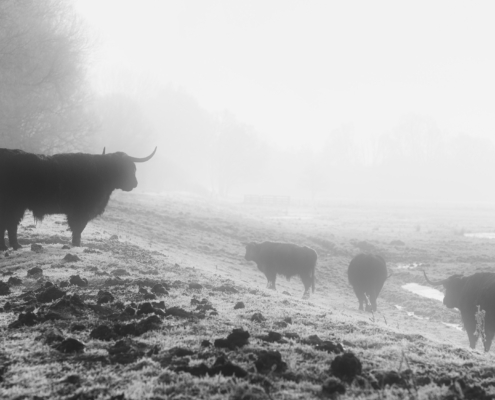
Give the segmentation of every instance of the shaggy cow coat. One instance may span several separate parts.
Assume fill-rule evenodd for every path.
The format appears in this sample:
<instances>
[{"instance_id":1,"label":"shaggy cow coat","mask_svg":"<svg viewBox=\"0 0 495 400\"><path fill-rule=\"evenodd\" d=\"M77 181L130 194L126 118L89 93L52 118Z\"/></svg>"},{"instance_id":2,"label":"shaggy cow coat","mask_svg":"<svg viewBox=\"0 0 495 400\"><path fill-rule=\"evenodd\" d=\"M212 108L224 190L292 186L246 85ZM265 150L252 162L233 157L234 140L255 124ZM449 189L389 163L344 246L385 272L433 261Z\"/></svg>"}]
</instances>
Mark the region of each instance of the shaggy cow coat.
<instances>
[{"instance_id":1,"label":"shaggy cow coat","mask_svg":"<svg viewBox=\"0 0 495 400\"><path fill-rule=\"evenodd\" d=\"M366 311L377 311L377 299L387 277L387 269L385 261L381 256L369 254L359 254L351 260L348 269L348 279L354 290L359 302L359 310L363 310L363 303L366 304Z\"/></svg>"},{"instance_id":2,"label":"shaggy cow coat","mask_svg":"<svg viewBox=\"0 0 495 400\"><path fill-rule=\"evenodd\" d=\"M444 305L449 308L458 308L461 314L462 321L468 337L471 348L475 348L477 342L479 338L476 331L477 326L476 315L479 306L481 311L485 311L484 326L484 330L480 329L485 334L484 350L489 352L495 333L495 273L487 272L480 272L469 276L465 276L457 274L440 281L430 281L424 273L427 282L433 285L443 285L445 289L445 295L443 301Z\"/></svg>"},{"instance_id":3,"label":"shaggy cow coat","mask_svg":"<svg viewBox=\"0 0 495 400\"><path fill-rule=\"evenodd\" d=\"M88 222L103 213L113 190L118 189L130 191L137 186L135 162L143 162L149 160L153 155L140 159L130 157L121 152L98 155L80 153L60 154L49 156L28 153L20 150L0 149L0 250L7 250L4 237L7 230L10 246L16 249L20 248L17 237L17 227L23 217L26 210L31 210L36 220L42 220L46 214L65 214L72 233L72 245L80 246L81 234Z\"/></svg>"},{"instance_id":4,"label":"shaggy cow coat","mask_svg":"<svg viewBox=\"0 0 495 400\"><path fill-rule=\"evenodd\" d=\"M245 259L248 261L254 261L257 265L258 269L264 273L267 279L267 288L276 289L276 278L277 274L285 276L288 279L296 275L300 276L305 288L304 296L309 296L309 289L315 290L315 269L317 261L317 253L312 249L306 246L302 247L291 243L287 243L269 242L268 241L261 243L251 242L246 245L246 250Z\"/></svg>"}]
</instances>

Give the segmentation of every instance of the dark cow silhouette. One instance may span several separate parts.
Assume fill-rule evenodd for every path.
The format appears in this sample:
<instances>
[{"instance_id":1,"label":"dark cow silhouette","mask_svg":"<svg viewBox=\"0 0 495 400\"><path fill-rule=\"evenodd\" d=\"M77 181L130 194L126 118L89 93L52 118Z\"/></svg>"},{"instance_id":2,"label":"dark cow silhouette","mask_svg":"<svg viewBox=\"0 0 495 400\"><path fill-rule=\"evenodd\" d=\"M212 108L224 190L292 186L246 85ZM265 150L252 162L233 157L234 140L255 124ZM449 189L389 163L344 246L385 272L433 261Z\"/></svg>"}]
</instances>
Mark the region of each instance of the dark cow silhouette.
<instances>
[{"instance_id":1,"label":"dark cow silhouette","mask_svg":"<svg viewBox=\"0 0 495 400\"><path fill-rule=\"evenodd\" d=\"M309 289L312 287L313 294L315 289L315 269L317 261L317 253L312 249L306 246L302 247L294 244L273 242L266 241L262 243L253 242L246 244L246 249L245 260L256 262L258 269L264 273L267 279L267 287L276 290L276 278L277 274L283 275L288 279L299 274L305 288L304 296L309 296Z\"/></svg>"},{"instance_id":2,"label":"dark cow silhouette","mask_svg":"<svg viewBox=\"0 0 495 400\"><path fill-rule=\"evenodd\" d=\"M359 302L359 310L363 310L363 302L366 306L365 311L377 311L377 299L387 277L387 269L385 261L381 256L369 254L359 254L351 260L348 269L348 279L354 290Z\"/></svg>"},{"instance_id":3,"label":"dark cow silhouette","mask_svg":"<svg viewBox=\"0 0 495 400\"><path fill-rule=\"evenodd\" d=\"M484 345L485 351L489 351L495 332L495 273L487 272L476 273L469 276L464 276L459 274L453 275L446 279L437 281L430 281L423 270L426 281L433 286L443 285L445 289L445 295L443 301L444 305L450 308L459 308L462 320L469 339L470 347L474 349L478 339L476 332L476 314L480 305L480 310L485 310L485 322L484 331L486 339Z\"/></svg>"},{"instance_id":4,"label":"dark cow silhouette","mask_svg":"<svg viewBox=\"0 0 495 400\"><path fill-rule=\"evenodd\" d=\"M16 249L20 248L17 237L17 228L26 210L31 210L36 220L42 220L46 214L65 214L72 233L72 245L80 246L81 234L88 222L103 213L113 190L118 189L130 191L137 186L137 180L135 175L136 167L134 163L147 161L156 153L156 148L149 157L139 158L131 157L122 152L98 155L79 153L63 153L50 156L28 153L21 150L0 149L0 250L6 250L4 235L7 230L10 246Z\"/></svg>"}]
</instances>

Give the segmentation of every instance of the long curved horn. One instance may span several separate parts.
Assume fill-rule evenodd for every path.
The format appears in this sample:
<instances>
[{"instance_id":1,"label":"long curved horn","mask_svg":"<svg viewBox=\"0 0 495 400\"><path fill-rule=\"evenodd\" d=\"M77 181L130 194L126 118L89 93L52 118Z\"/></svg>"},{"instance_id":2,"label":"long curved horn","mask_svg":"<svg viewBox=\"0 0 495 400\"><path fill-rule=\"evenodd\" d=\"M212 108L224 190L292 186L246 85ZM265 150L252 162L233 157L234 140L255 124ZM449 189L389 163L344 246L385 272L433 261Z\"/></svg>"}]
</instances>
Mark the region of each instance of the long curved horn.
<instances>
[{"instance_id":1,"label":"long curved horn","mask_svg":"<svg viewBox=\"0 0 495 400\"><path fill-rule=\"evenodd\" d=\"M102 153L102 155L105 155L105 146Z\"/></svg>"},{"instance_id":2,"label":"long curved horn","mask_svg":"<svg viewBox=\"0 0 495 400\"><path fill-rule=\"evenodd\" d=\"M427 277L426 272L423 270L424 275L427 282L431 285L436 286L444 284L446 281L447 280L434 281L430 281Z\"/></svg>"},{"instance_id":3,"label":"long curved horn","mask_svg":"<svg viewBox=\"0 0 495 400\"><path fill-rule=\"evenodd\" d=\"M147 161L153 157L157 149L157 147L155 147L154 151L148 156L143 158L139 158L133 157L128 156L128 158L132 161L136 163L142 162L146 162Z\"/></svg>"}]
</instances>

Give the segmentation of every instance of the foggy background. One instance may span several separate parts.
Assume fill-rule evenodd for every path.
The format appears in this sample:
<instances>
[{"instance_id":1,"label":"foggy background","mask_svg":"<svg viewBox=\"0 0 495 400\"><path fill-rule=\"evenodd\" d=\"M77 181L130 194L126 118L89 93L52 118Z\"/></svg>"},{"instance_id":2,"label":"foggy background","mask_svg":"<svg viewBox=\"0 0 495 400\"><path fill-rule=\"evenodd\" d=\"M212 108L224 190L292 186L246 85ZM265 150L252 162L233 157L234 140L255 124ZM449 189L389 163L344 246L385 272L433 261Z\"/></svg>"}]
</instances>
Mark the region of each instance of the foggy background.
<instances>
[{"instance_id":1,"label":"foggy background","mask_svg":"<svg viewBox=\"0 0 495 400\"><path fill-rule=\"evenodd\" d=\"M490 175L495 166L495 27L492 21L495 7L491 2L423 1L406 3L391 1L248 1L73 0L21 1L0 1L0 146L47 154L66 151L106 152L123 151L135 157L146 156L158 145L154 160L138 166L138 190L147 192L184 191L206 196L230 197L248 194L283 195L314 200L336 199L459 202L494 202L495 188Z\"/></svg>"}]
</instances>

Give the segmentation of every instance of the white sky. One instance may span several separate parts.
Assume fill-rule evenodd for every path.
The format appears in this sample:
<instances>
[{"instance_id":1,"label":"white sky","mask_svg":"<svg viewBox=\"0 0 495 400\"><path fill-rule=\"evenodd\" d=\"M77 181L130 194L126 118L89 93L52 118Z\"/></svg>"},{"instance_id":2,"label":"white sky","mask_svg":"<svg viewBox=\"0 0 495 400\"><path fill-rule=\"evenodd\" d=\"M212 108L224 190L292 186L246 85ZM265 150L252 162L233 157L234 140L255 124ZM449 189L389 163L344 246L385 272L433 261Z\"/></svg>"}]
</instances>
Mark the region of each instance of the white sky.
<instances>
[{"instance_id":1,"label":"white sky","mask_svg":"<svg viewBox=\"0 0 495 400\"><path fill-rule=\"evenodd\" d=\"M389 130L405 116L415 114L433 117L441 129L455 134L461 132L495 138L495 3L482 1L347 1L231 0L220 1L110 0L76 0L77 7L101 37L103 47L93 66L102 80L120 70L152 75L164 83L170 82L183 87L197 98L202 107L213 112L228 109L242 121L253 126L268 141L283 147L304 145L317 148L331 130L350 123L359 135L374 135Z\"/></svg>"}]
</instances>

